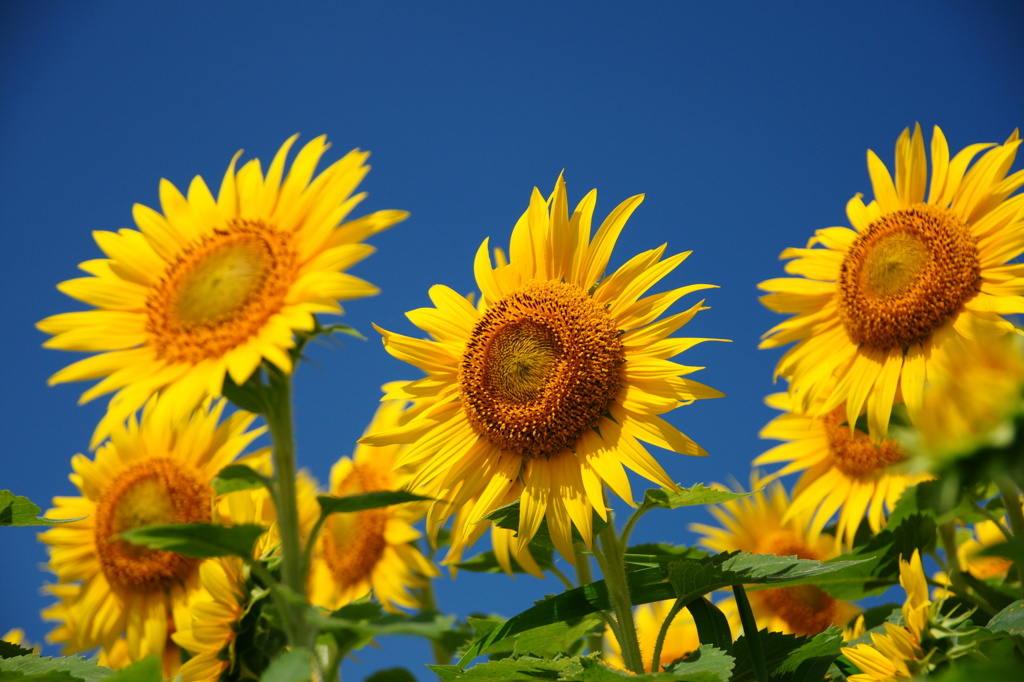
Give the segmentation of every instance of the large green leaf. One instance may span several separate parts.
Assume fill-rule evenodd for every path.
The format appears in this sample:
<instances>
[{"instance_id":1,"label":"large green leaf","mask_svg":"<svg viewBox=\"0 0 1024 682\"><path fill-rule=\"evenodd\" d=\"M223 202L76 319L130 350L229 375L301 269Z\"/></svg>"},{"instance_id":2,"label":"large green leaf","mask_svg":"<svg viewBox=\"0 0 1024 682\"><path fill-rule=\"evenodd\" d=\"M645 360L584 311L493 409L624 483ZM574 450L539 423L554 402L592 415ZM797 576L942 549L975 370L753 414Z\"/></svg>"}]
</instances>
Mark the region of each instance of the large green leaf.
<instances>
[{"instance_id":1,"label":"large green leaf","mask_svg":"<svg viewBox=\"0 0 1024 682\"><path fill-rule=\"evenodd\" d=\"M0 526L45 526L62 524L81 519L51 519L40 516L41 512L40 508L24 496L17 496L8 490L0 490Z\"/></svg>"},{"instance_id":2,"label":"large green leaf","mask_svg":"<svg viewBox=\"0 0 1024 682\"><path fill-rule=\"evenodd\" d=\"M159 656L155 655L151 655L118 671L109 677L105 678L105 682L159 682L163 679L162 672L162 662Z\"/></svg>"},{"instance_id":3,"label":"large green leaf","mask_svg":"<svg viewBox=\"0 0 1024 682\"><path fill-rule=\"evenodd\" d=\"M37 654L0 659L0 679L30 680L34 682L42 682L76 680L91 682L108 678L114 672L108 668L97 665L96 660L73 656L55 658L43 657Z\"/></svg>"},{"instance_id":4,"label":"large green leaf","mask_svg":"<svg viewBox=\"0 0 1024 682\"><path fill-rule=\"evenodd\" d=\"M758 637L771 678L774 682L806 680L820 681L840 652L840 647L844 645L841 630L833 627L811 638L760 630ZM737 662L732 682L754 682L755 676L747 638L742 635L736 642L734 652Z\"/></svg>"},{"instance_id":5,"label":"large green leaf","mask_svg":"<svg viewBox=\"0 0 1024 682\"><path fill-rule=\"evenodd\" d=\"M848 567L852 562L821 563L817 561L736 552L720 554L700 560L682 560L669 563L667 568L644 568L626 574L633 605L638 605L677 597L687 603L717 589L743 584L782 584L824 575ZM474 643L460 661L460 665L466 665L494 642L521 632L553 623L578 620L594 612L610 610L607 586L602 579L546 599L507 621L483 638ZM666 579L669 570L674 573L674 584L670 584Z\"/></svg>"},{"instance_id":6,"label":"large green leaf","mask_svg":"<svg viewBox=\"0 0 1024 682\"><path fill-rule=\"evenodd\" d=\"M340 497L325 495L318 495L317 500L320 504L322 516L336 513L349 513L384 507L411 502L432 500L432 498L419 495L403 490L396 491L376 491L355 495Z\"/></svg>"},{"instance_id":7,"label":"large green leaf","mask_svg":"<svg viewBox=\"0 0 1024 682\"><path fill-rule=\"evenodd\" d=\"M1024 600L1018 600L1002 610L990 619L987 627L990 631L997 632L1003 631L1008 632L1014 635L1024 635Z\"/></svg>"},{"instance_id":8,"label":"large green leaf","mask_svg":"<svg viewBox=\"0 0 1024 682\"><path fill-rule=\"evenodd\" d=\"M456 666L428 666L445 682L456 682L462 680L477 682L507 682L511 680L560 680L584 682L716 682L727 682L734 662L731 656L706 645L693 652L684 660L677 663L667 672L635 675L626 671L613 669L593 656L569 657L546 659L529 656L514 657L482 663L467 669Z\"/></svg>"},{"instance_id":9,"label":"large green leaf","mask_svg":"<svg viewBox=\"0 0 1024 682\"><path fill-rule=\"evenodd\" d=\"M273 660L260 677L260 682L307 682L313 679L313 653L302 648L285 652Z\"/></svg>"},{"instance_id":10,"label":"large green leaf","mask_svg":"<svg viewBox=\"0 0 1024 682\"><path fill-rule=\"evenodd\" d=\"M141 527L124 531L117 536L121 540L151 548L171 551L194 558L204 558L226 556L238 556L244 559L252 559L254 543L267 529L255 524L239 524L231 527L205 523L192 523L190 524L163 524Z\"/></svg>"}]
</instances>

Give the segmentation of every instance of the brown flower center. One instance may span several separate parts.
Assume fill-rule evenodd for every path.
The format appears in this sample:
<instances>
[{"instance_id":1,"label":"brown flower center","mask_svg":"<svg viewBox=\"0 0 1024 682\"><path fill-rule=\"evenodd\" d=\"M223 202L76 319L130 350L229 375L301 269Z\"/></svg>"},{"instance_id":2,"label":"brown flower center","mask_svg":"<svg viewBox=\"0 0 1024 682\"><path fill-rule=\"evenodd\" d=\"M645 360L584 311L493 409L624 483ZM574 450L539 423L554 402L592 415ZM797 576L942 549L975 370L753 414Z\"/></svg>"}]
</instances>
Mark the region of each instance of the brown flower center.
<instances>
[{"instance_id":1,"label":"brown flower center","mask_svg":"<svg viewBox=\"0 0 1024 682\"><path fill-rule=\"evenodd\" d=\"M622 384L621 369L625 356L611 317L578 287L558 281L530 283L490 305L473 330L460 364L459 381L461 398L469 420L478 433L503 450L529 457L550 456L573 448L584 431L596 427Z\"/></svg>"},{"instance_id":2,"label":"brown flower center","mask_svg":"<svg viewBox=\"0 0 1024 682\"><path fill-rule=\"evenodd\" d=\"M841 405L822 418L835 466L846 475L852 478L862 478L873 474L905 459L905 454L898 442L887 438L877 447L872 443L869 435L846 424L845 405Z\"/></svg>"},{"instance_id":3,"label":"brown flower center","mask_svg":"<svg viewBox=\"0 0 1024 682\"><path fill-rule=\"evenodd\" d=\"M339 587L348 587L369 579L373 570L380 561L386 548L385 531L389 514L386 507L349 513L337 513L332 515L325 524L323 535L323 544L326 563ZM355 463L350 472L332 493L339 497L389 489L387 482L373 469Z\"/></svg>"},{"instance_id":4,"label":"brown flower center","mask_svg":"<svg viewBox=\"0 0 1024 682\"><path fill-rule=\"evenodd\" d=\"M834 622L838 615L838 604L835 599L815 585L801 585L792 587L768 589L755 593L769 611L786 622L794 633L800 635L812 635L824 631ZM757 552L779 556L795 556L801 559L822 560L818 553L804 544L798 536L790 533L780 533L766 537L759 545Z\"/></svg>"},{"instance_id":5,"label":"brown flower center","mask_svg":"<svg viewBox=\"0 0 1024 682\"><path fill-rule=\"evenodd\" d=\"M289 236L260 221L234 219L224 230L217 230L184 250L170 266L147 300L147 330L159 357L168 361L195 364L207 358L219 357L259 332L270 317L281 309L287 293L297 274L296 256Z\"/></svg>"},{"instance_id":6,"label":"brown flower center","mask_svg":"<svg viewBox=\"0 0 1024 682\"><path fill-rule=\"evenodd\" d=\"M838 312L850 339L856 344L878 349L903 348L928 340L932 334L958 312L963 304L975 295L980 269L976 245L967 225L948 209L926 204L918 204L882 216L854 241L841 266L838 282Z\"/></svg>"},{"instance_id":7,"label":"brown flower center","mask_svg":"<svg viewBox=\"0 0 1024 682\"><path fill-rule=\"evenodd\" d=\"M182 582L197 569L198 561L173 552L150 549L113 538L117 533L143 526L167 523L210 522L210 510L213 491L209 484L199 479L191 469L181 461L167 458L153 458L140 461L117 476L100 498L96 511L95 540L101 566L109 583L115 587L147 592L165 589L173 584Z\"/></svg>"}]
</instances>

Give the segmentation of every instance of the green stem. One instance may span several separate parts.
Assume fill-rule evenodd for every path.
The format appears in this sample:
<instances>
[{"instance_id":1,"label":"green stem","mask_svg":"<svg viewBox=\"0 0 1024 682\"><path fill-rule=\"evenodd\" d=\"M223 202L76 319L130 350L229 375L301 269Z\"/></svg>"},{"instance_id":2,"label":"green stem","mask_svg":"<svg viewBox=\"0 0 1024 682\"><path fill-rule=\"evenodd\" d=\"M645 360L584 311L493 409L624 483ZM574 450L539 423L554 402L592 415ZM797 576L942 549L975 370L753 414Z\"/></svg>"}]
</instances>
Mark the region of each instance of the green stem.
<instances>
[{"instance_id":1,"label":"green stem","mask_svg":"<svg viewBox=\"0 0 1024 682\"><path fill-rule=\"evenodd\" d=\"M738 612L740 616L744 635L746 639L751 658L752 665L757 682L768 682L769 678L763 646L753 613L743 585L733 585L733 590Z\"/></svg>"},{"instance_id":2,"label":"green stem","mask_svg":"<svg viewBox=\"0 0 1024 682\"><path fill-rule=\"evenodd\" d=\"M1016 539L1024 539L1024 511L1021 504L1020 491L1016 482L1007 474L1003 473L994 476L994 481L1003 497L1013 535ZM1024 591L1024 565L1020 562L1015 562L1019 580L1022 585L1022 591Z\"/></svg>"},{"instance_id":3,"label":"green stem","mask_svg":"<svg viewBox=\"0 0 1024 682\"><path fill-rule=\"evenodd\" d=\"M574 548L575 550L575 565L577 582L577 586L583 586L593 582L589 553L582 543L577 543ZM587 648L590 653L600 655L603 651L603 636L599 633L593 633L587 637ZM568 584L569 589L575 586Z\"/></svg>"},{"instance_id":4,"label":"green stem","mask_svg":"<svg viewBox=\"0 0 1024 682\"><path fill-rule=\"evenodd\" d=\"M265 406L264 416L268 425L273 442L274 478L274 496L281 547L281 569L282 583L295 594L305 597L305 573L303 569L303 551L301 546L297 504L295 450L291 409L291 395L290 376L276 373L271 380L274 395ZM312 649L315 641L316 633L306 625L303 615L294 605L291 609L296 627L289 639L290 646Z\"/></svg>"},{"instance_id":5,"label":"green stem","mask_svg":"<svg viewBox=\"0 0 1024 682\"><path fill-rule=\"evenodd\" d=\"M651 672L654 673L660 672L661 666L661 656L665 640L669 629L675 617L684 606L684 604L681 600L677 599L674 603L669 613L661 625L655 644L652 656Z\"/></svg>"},{"instance_id":6,"label":"green stem","mask_svg":"<svg viewBox=\"0 0 1024 682\"><path fill-rule=\"evenodd\" d=\"M625 666L629 670L637 674L644 674L644 668L633 616L632 604L625 572L624 550L616 533L613 520L609 511L609 524L599 533L600 549L595 547L594 555L603 573L611 604L617 620L619 634L618 638Z\"/></svg>"},{"instance_id":7,"label":"green stem","mask_svg":"<svg viewBox=\"0 0 1024 682\"><path fill-rule=\"evenodd\" d=\"M939 533L945 554L945 559L951 584L959 595L964 598L968 598L969 589L964 578L957 551L957 545L955 537L955 522L950 522L940 524Z\"/></svg>"},{"instance_id":8,"label":"green stem","mask_svg":"<svg viewBox=\"0 0 1024 682\"><path fill-rule=\"evenodd\" d=\"M433 584L432 580L428 580L425 586L418 590L418 594L421 605L421 610L438 612L434 593L432 588ZM436 639L431 639L431 646L436 665L450 665L453 652L443 645L442 642Z\"/></svg>"}]
</instances>

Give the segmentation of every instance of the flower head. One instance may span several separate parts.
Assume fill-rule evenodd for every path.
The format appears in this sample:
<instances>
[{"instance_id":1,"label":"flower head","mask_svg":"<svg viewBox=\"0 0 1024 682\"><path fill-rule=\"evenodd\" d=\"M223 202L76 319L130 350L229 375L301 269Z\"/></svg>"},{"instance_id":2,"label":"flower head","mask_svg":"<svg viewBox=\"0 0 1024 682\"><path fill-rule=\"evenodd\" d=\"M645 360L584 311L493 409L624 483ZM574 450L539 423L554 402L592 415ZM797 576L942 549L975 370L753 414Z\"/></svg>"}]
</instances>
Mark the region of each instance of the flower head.
<instances>
[{"instance_id":1,"label":"flower head","mask_svg":"<svg viewBox=\"0 0 1024 682\"><path fill-rule=\"evenodd\" d=\"M221 673L228 669L233 659L231 653L247 595L243 577L241 560L237 558L225 558L204 562L200 569L201 590L194 592L190 600L188 609L180 611L176 622L177 630L172 636L175 643L190 653L191 657L182 665L179 671L181 682L207 682L221 679Z\"/></svg>"},{"instance_id":2,"label":"flower head","mask_svg":"<svg viewBox=\"0 0 1024 682\"><path fill-rule=\"evenodd\" d=\"M311 561L309 577L309 594L311 603L335 609L368 594L371 590L386 610L395 611L400 607L417 608L422 605L410 589L425 586L429 579L437 575L437 570L415 545L422 534L412 526L426 513L423 503L405 503L387 507L330 515L317 539ZM354 495L377 491L391 491L408 488L409 474L394 470L400 446L373 447L359 444L352 458L342 458L331 468L330 494L336 496ZM381 405L367 429L392 428L402 422L404 401L388 401Z\"/></svg>"},{"instance_id":3,"label":"flower head","mask_svg":"<svg viewBox=\"0 0 1024 682\"><path fill-rule=\"evenodd\" d=\"M791 503L781 483L775 482L762 489L763 483L755 473L750 484L754 494L712 507L711 512L720 523L721 527L695 523L689 526L690 530L704 534L698 542L708 550L720 552L737 551L823 561L838 556L835 544L830 536L813 527L809 513L786 514ZM758 627L785 633L812 635L824 631L831 625L844 626L859 612L856 606L833 598L817 585L805 585L750 591L749 599ZM738 610L732 598L726 598L719 606L728 618L734 633L740 632L741 626Z\"/></svg>"},{"instance_id":4,"label":"flower head","mask_svg":"<svg viewBox=\"0 0 1024 682\"><path fill-rule=\"evenodd\" d=\"M846 422L853 424L866 407L870 435L877 444L887 435L892 405L898 399L905 402L912 423L921 420L923 387L951 368L971 362L977 346L1014 329L1004 315L1024 312L1024 265L1012 262L1024 249L1018 237L1024 223L1024 194L1011 195L1024 184L1024 172L1007 176L1020 142L1016 131L1004 145L976 144L950 158L945 137L937 126L931 139L931 185L920 126L904 131L896 143L896 180L871 150L867 162L876 199L865 205L859 193L846 206L852 228L834 227L818 230L805 249L785 249L786 271L798 277L767 280L759 286L770 293L761 299L773 311L794 315L766 333L761 347L777 347L797 342L779 361L776 373L790 379L790 389L803 412L817 402L823 414L845 404ZM990 147L972 166L970 160Z\"/></svg>"},{"instance_id":5,"label":"flower head","mask_svg":"<svg viewBox=\"0 0 1024 682\"><path fill-rule=\"evenodd\" d=\"M766 404L784 411L764 427L760 437L787 441L768 450L753 461L753 466L786 463L773 477L802 472L794 488L791 505L786 513L787 517L809 513L813 527L818 533L838 510L837 539L850 547L862 519L866 518L873 532L879 532L885 524L886 513L894 507L906 489L932 477L926 473L905 471L899 467L908 456L898 441L886 438L880 443L873 442L868 435L846 420L845 410L840 406L821 416L815 416L819 404L813 404L805 413L799 410L799 401L790 394L780 393L767 397Z\"/></svg>"},{"instance_id":6,"label":"flower head","mask_svg":"<svg viewBox=\"0 0 1024 682\"><path fill-rule=\"evenodd\" d=\"M350 196L370 168L364 164L368 154L355 149L314 178L315 167L328 146L323 135L304 145L285 175L286 157L297 135L280 147L264 177L258 160L251 160L236 172L238 155L231 161L216 199L198 175L192 182L185 197L167 180L160 181L161 213L137 203L132 211L139 230L123 229L117 233L98 231L93 234L106 258L87 261L79 266L90 276L66 281L57 288L94 309L56 315L39 322L39 329L54 336L44 344L52 348L100 353L61 369L49 382L103 379L83 394L83 402L116 391L107 414L93 435L94 448L112 428L157 393L176 418L184 418L205 396L219 396L226 377L242 385L265 359L285 372L291 372L295 330L313 329L315 313L341 313L338 301L377 293L375 287L343 271L373 252L361 240L406 218L401 211L381 211L344 223L346 217L365 195Z\"/></svg>"},{"instance_id":7,"label":"flower head","mask_svg":"<svg viewBox=\"0 0 1024 682\"><path fill-rule=\"evenodd\" d=\"M125 637L129 660L135 661L154 653L164 653L168 640L168 625L174 610L186 604L190 592L198 588L199 561L168 551L143 548L115 538L117 534L136 527L159 523L211 522L214 497L211 481L223 467L236 458L262 430L247 430L255 416L239 411L218 424L226 402L220 401L197 410L190 419L173 426L153 417L154 405L148 405L141 418L114 428L110 440L98 449L92 461L80 453L72 459L73 474L69 477L82 493L80 497L57 497L47 516L57 519L78 519L43 532L39 538L50 546L50 566L60 582L50 589L61 600L43 615L60 623L47 639L63 644L67 654L103 646L109 654L119 638Z\"/></svg>"},{"instance_id":8,"label":"flower head","mask_svg":"<svg viewBox=\"0 0 1024 682\"><path fill-rule=\"evenodd\" d=\"M702 302L660 321L659 316L684 295L709 285L694 285L644 297L646 291L685 260L687 252L664 258L665 246L639 254L610 275L604 276L614 243L641 195L619 204L591 239L591 223L597 191L589 193L570 215L563 178L559 177L549 201L535 188L529 206L512 231L508 261L492 266L486 239L477 252L474 268L482 299L478 308L446 286L436 285L428 292L435 307L410 311L409 319L432 337L427 341L380 330L389 353L423 369L428 375L388 395L429 403L403 427L370 435L365 441L373 444L410 443L397 462L416 470L412 486L434 485L440 501L431 510L434 528L470 503L470 527L510 500L521 502L516 552L527 546L545 519L556 550L573 561L573 527L589 547L592 540L592 512L606 517L603 483L629 502L633 500L623 465L662 486L676 486L641 442L688 454L705 454L701 448L658 415L681 405L722 394L682 376L696 369L669 360L704 339L669 337L703 308ZM468 539L452 537L453 548Z\"/></svg>"}]
</instances>

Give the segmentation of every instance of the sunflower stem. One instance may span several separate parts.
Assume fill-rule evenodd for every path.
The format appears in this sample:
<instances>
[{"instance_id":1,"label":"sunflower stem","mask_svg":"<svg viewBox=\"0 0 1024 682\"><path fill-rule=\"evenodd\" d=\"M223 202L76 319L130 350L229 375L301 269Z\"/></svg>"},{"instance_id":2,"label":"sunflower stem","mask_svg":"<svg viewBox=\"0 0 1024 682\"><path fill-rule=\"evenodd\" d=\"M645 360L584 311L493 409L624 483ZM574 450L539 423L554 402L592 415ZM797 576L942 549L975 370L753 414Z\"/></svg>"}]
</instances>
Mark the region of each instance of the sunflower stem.
<instances>
[{"instance_id":1,"label":"sunflower stem","mask_svg":"<svg viewBox=\"0 0 1024 682\"><path fill-rule=\"evenodd\" d=\"M593 582L589 553L582 543L576 543L574 547L575 551L575 565L577 582L576 586L568 585L570 589L577 586L581 587ZM593 633L587 636L587 645L588 651L592 654L601 654L603 651L603 639L601 633Z\"/></svg>"},{"instance_id":2,"label":"sunflower stem","mask_svg":"<svg viewBox=\"0 0 1024 682\"><path fill-rule=\"evenodd\" d=\"M636 674L644 674L644 668L635 626L631 599L625 572L624 550L616 533L613 520L609 511L609 524L599 533L600 549L593 553L602 571L609 594L609 599L618 624L617 633L624 663L627 669Z\"/></svg>"},{"instance_id":3,"label":"sunflower stem","mask_svg":"<svg viewBox=\"0 0 1024 682\"><path fill-rule=\"evenodd\" d=\"M1009 520L1011 530L1015 538L1019 540L1024 539L1024 511L1021 504L1020 490L1017 484L1009 475L1003 473L994 476L994 481L1003 497ZM1024 594L1024 565L1020 562L1014 562L1022 588L1022 594Z\"/></svg>"},{"instance_id":4,"label":"sunflower stem","mask_svg":"<svg viewBox=\"0 0 1024 682\"><path fill-rule=\"evenodd\" d=\"M684 602L680 599L676 599L667 616L660 627L654 647L652 656L651 673L661 672L661 657L666 637L669 629L674 619L684 606Z\"/></svg>"},{"instance_id":5,"label":"sunflower stem","mask_svg":"<svg viewBox=\"0 0 1024 682\"><path fill-rule=\"evenodd\" d=\"M273 442L274 478L274 495L281 546L281 567L282 583L295 594L305 597L305 576L303 570L303 553L300 541L297 504L295 450L291 409L291 392L290 377L284 373L272 372L270 383L273 395L266 401L264 414ZM292 647L313 648L316 634L307 625L304 616L296 605L291 610L296 627L290 634L289 643Z\"/></svg>"}]
</instances>

